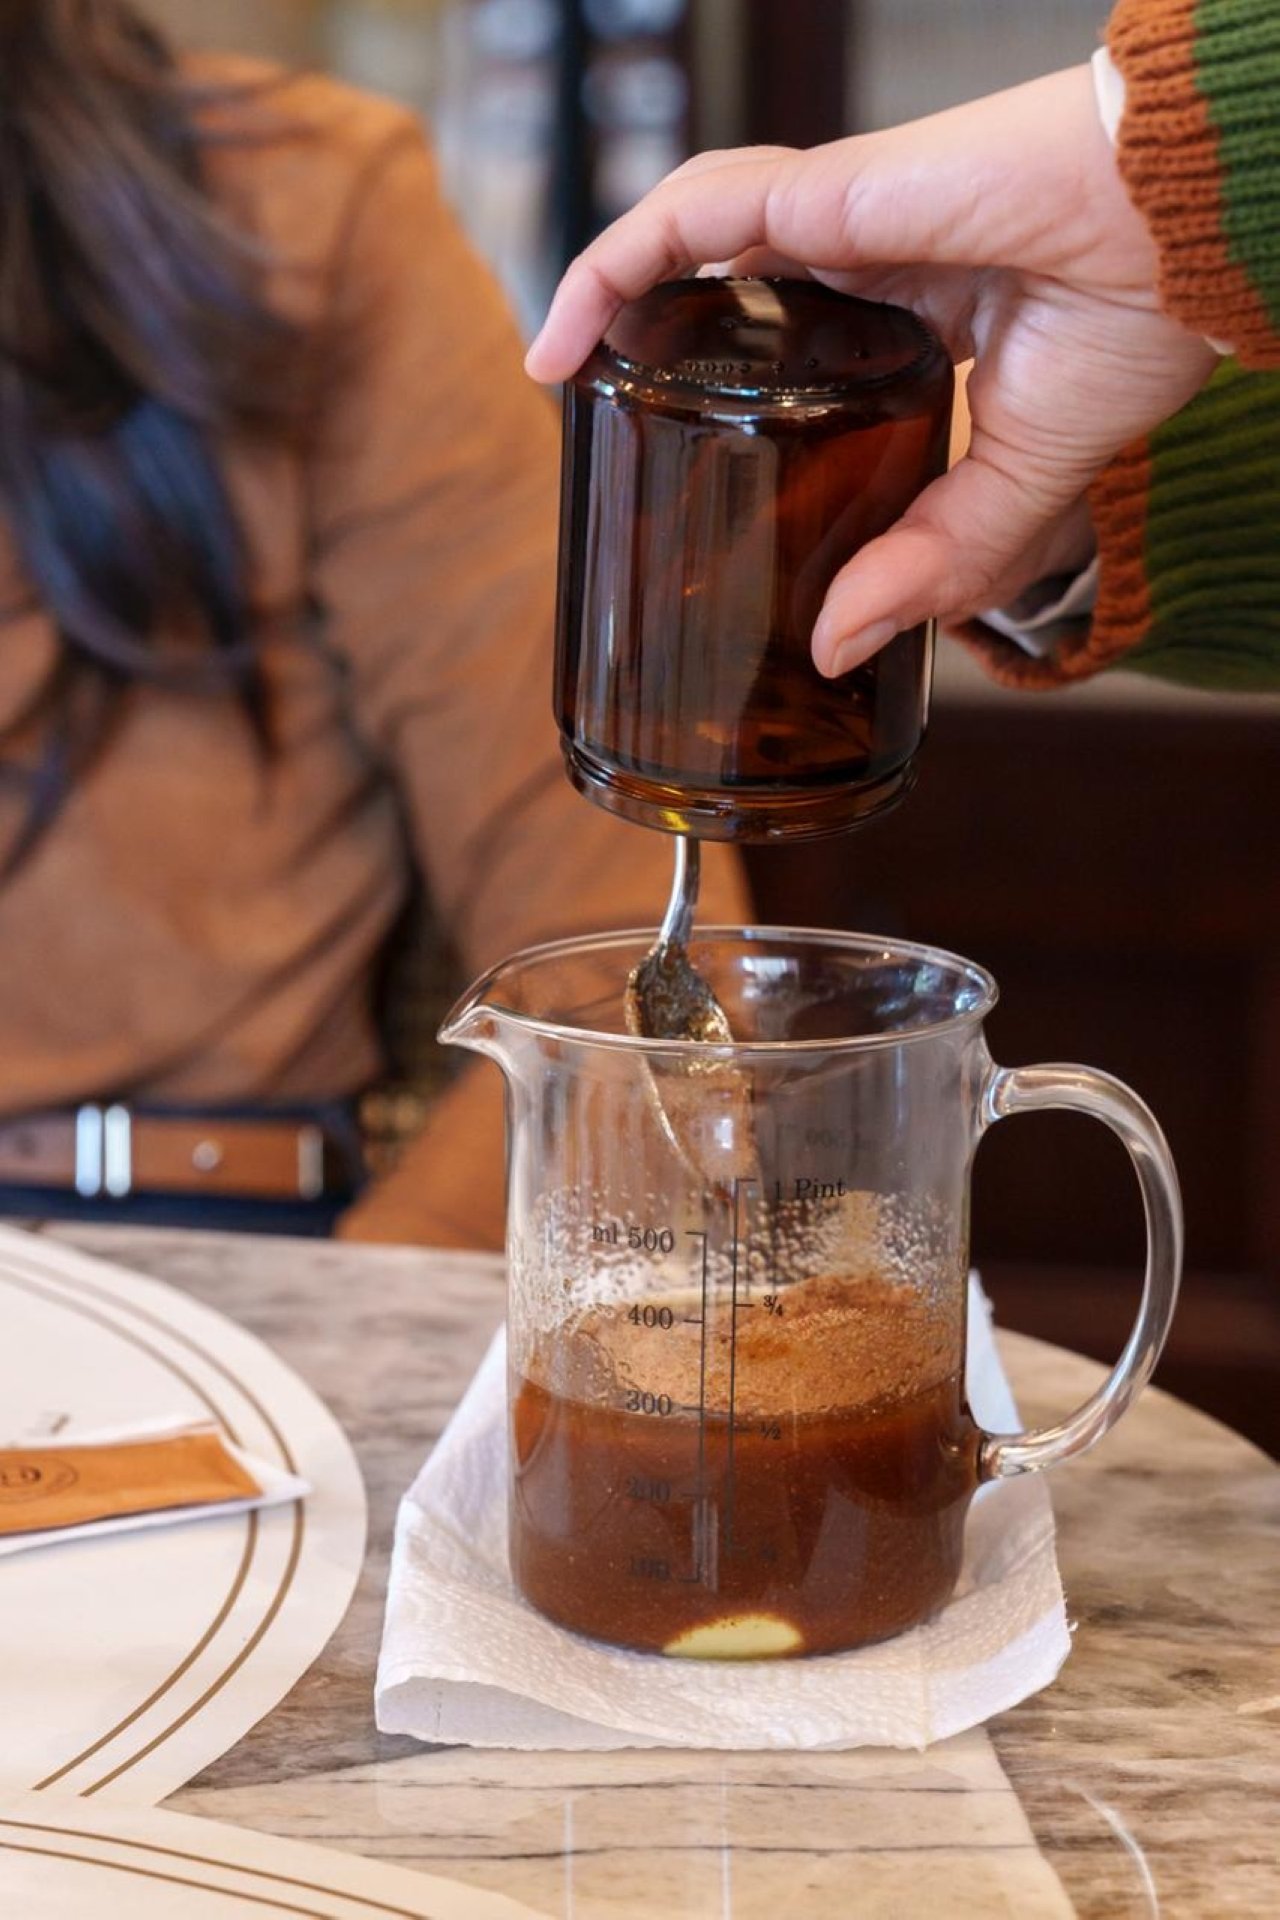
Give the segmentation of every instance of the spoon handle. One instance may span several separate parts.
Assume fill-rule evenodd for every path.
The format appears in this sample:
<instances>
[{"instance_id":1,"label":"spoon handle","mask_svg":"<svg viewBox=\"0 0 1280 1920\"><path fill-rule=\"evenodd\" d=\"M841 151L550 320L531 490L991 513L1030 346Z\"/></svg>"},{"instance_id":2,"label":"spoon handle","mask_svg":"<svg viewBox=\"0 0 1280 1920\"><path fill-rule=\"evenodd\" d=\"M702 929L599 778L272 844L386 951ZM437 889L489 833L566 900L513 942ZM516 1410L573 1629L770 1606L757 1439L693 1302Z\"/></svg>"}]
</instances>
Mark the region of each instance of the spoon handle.
<instances>
[{"instance_id":1,"label":"spoon handle","mask_svg":"<svg viewBox=\"0 0 1280 1920\"><path fill-rule=\"evenodd\" d=\"M687 946L699 895L700 881L700 842L695 836L679 835L674 837L674 870L672 891L657 943L660 948L675 945L683 949Z\"/></svg>"}]
</instances>

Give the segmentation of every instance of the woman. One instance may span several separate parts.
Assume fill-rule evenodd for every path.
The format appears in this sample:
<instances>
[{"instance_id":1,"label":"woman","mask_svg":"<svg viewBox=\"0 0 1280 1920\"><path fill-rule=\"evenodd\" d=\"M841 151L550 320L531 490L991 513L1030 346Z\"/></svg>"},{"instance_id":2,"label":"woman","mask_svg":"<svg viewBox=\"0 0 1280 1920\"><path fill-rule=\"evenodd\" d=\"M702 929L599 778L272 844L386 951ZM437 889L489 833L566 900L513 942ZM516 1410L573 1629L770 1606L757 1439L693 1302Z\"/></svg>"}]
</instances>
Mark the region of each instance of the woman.
<instances>
[{"instance_id":1,"label":"woman","mask_svg":"<svg viewBox=\"0 0 1280 1920\"><path fill-rule=\"evenodd\" d=\"M925 616L962 624L994 673L1017 684L1052 687L1116 664L1202 685L1243 689L1280 688L1280 148L1277 140L1278 0L1119 0L1096 61L904 127L803 152L771 148L704 156L682 169L601 237L571 269L527 364L538 379L562 379L579 363L622 299L705 260L810 270L834 285L912 304L942 330L958 360L974 358L970 452L884 538L865 547L834 582L813 640L818 666L840 674ZM1019 619L978 617L1088 559L1096 540L1100 565L1093 612L1029 634Z\"/></svg>"},{"instance_id":2,"label":"woman","mask_svg":"<svg viewBox=\"0 0 1280 1920\"><path fill-rule=\"evenodd\" d=\"M523 380L507 311L447 217L417 125L403 112L330 83L222 61L183 69L137 12L115 0L0 0L0 956L0 1206L50 1211L88 1199L115 1216L169 1217L196 1196L204 1218L454 1244L496 1242L501 1222L500 1096L492 1068L456 1081L395 1174L355 1199L348 1104L381 1070L374 992L378 961L416 872L468 970L532 940L601 924L652 922L670 876L666 842L609 821L568 788L548 707L557 510L557 433L549 407ZM735 877L711 878L712 911L741 912Z\"/></svg>"}]
</instances>

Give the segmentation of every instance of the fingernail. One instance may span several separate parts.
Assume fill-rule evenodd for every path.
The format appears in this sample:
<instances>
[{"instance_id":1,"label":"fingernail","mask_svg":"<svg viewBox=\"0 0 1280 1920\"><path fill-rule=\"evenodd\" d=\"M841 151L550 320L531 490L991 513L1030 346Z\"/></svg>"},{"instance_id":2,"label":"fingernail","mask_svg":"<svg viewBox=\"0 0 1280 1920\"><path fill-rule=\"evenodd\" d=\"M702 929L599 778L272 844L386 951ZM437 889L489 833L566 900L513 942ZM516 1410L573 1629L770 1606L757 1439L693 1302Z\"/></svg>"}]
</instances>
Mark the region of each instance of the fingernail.
<instances>
[{"instance_id":1,"label":"fingernail","mask_svg":"<svg viewBox=\"0 0 1280 1920\"><path fill-rule=\"evenodd\" d=\"M826 671L828 677L835 678L853 669L894 638L901 629L898 620L890 618L878 621L840 640L832 651Z\"/></svg>"}]
</instances>

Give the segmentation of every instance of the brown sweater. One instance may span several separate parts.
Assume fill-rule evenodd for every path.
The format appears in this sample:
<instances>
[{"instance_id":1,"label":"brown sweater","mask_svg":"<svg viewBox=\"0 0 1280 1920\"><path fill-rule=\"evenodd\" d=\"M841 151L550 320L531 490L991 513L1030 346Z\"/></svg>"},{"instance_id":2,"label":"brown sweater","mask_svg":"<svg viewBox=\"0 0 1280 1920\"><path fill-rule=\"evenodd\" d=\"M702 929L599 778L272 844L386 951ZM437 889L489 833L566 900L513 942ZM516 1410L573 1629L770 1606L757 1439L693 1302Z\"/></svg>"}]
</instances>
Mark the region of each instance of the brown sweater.
<instances>
[{"instance_id":1,"label":"brown sweater","mask_svg":"<svg viewBox=\"0 0 1280 1920\"><path fill-rule=\"evenodd\" d=\"M373 968L417 867L467 968L478 969L525 943L577 928L655 922L670 876L666 838L617 824L575 795L564 778L550 705L550 655L558 510L558 432L551 408L522 375L516 335L503 302L444 209L424 139L407 113L321 79L283 81L253 113L269 133L210 151L210 183L231 214L271 248L274 298L308 323L336 323L345 351L305 460L283 450L229 449L231 484L252 544L256 599L285 616L266 624L262 658L281 745L264 761L233 696L137 685L107 749L77 784L53 826L0 891L0 1113L15 1114L108 1097L180 1103L279 1102L349 1094L377 1079L381 1062L371 990ZM349 1230L369 1237L495 1240L501 1209L496 1073L484 1067L449 1094L403 1170L349 1215ZM6 760L35 750L19 726L54 667L59 644L0 525L0 730ZM736 871L725 863L709 877L708 916L734 919L743 911ZM0 785L0 849L11 844L25 818L26 798Z\"/></svg>"}]
</instances>

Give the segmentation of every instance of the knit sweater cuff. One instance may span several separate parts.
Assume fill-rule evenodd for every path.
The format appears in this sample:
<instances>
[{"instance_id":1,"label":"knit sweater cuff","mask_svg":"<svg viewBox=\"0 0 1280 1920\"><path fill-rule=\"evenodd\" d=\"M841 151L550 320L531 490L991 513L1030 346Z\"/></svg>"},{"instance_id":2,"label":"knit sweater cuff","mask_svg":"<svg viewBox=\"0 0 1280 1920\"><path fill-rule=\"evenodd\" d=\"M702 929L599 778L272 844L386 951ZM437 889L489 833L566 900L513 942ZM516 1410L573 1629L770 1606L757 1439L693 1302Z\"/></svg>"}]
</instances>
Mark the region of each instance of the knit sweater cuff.
<instances>
[{"instance_id":1,"label":"knit sweater cuff","mask_svg":"<svg viewBox=\"0 0 1280 1920\"><path fill-rule=\"evenodd\" d=\"M1280 247L1277 243L1276 184L1280 161L1274 106L1280 83L1280 10L1272 0L1119 0L1107 32L1108 48L1126 83L1126 107L1120 131L1118 161L1126 186L1151 227L1161 258L1161 295L1167 310L1195 332L1227 340L1246 366L1280 366Z\"/></svg>"},{"instance_id":2,"label":"knit sweater cuff","mask_svg":"<svg viewBox=\"0 0 1280 1920\"><path fill-rule=\"evenodd\" d=\"M1090 503L1099 544L1100 587L1092 624L1081 622L1063 632L1052 656L1035 660L975 621L960 633L993 677L1013 687L1060 687L1115 665L1189 685L1224 691L1280 691L1280 545L1269 533L1280 524L1280 379L1270 373L1247 373L1229 361L1191 405L1117 459L1091 492Z\"/></svg>"}]
</instances>

